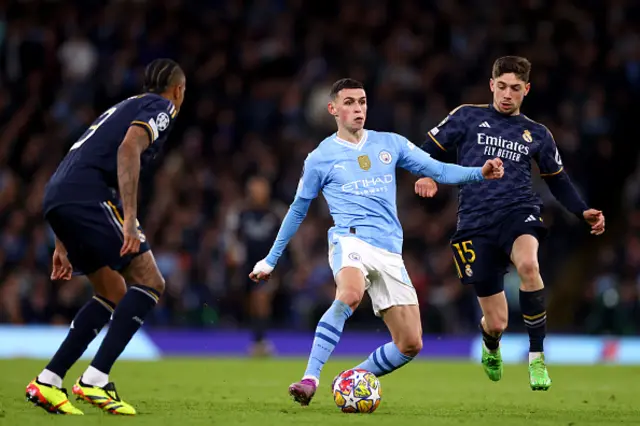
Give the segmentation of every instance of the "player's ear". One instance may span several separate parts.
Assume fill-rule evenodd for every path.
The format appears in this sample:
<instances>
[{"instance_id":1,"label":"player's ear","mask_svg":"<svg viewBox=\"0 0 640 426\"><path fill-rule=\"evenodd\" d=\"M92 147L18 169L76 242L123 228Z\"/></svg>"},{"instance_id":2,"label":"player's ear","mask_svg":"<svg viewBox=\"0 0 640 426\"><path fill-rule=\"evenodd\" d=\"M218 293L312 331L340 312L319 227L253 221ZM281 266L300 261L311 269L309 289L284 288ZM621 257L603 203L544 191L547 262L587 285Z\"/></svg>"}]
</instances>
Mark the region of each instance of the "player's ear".
<instances>
[{"instance_id":1,"label":"player's ear","mask_svg":"<svg viewBox=\"0 0 640 426\"><path fill-rule=\"evenodd\" d=\"M528 95L528 94L530 90L531 86L530 82L529 82L525 84L525 87L524 96Z\"/></svg>"},{"instance_id":2,"label":"player's ear","mask_svg":"<svg viewBox=\"0 0 640 426\"><path fill-rule=\"evenodd\" d=\"M331 115L336 116L338 115L337 110L333 102L329 102L328 105L328 111Z\"/></svg>"},{"instance_id":3,"label":"player's ear","mask_svg":"<svg viewBox=\"0 0 640 426\"><path fill-rule=\"evenodd\" d=\"M495 87L495 83L492 77L489 81L489 84L491 92L494 92Z\"/></svg>"}]
</instances>

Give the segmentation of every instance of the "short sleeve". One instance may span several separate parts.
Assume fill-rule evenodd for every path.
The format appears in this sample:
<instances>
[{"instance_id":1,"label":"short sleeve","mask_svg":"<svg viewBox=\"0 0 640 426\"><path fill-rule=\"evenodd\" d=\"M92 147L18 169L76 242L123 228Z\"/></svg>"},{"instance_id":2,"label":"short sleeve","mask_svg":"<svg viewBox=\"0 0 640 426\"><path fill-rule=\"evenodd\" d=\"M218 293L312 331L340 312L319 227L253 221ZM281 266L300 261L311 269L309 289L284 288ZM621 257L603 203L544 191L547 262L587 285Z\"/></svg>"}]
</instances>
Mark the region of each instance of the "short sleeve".
<instances>
[{"instance_id":1,"label":"short sleeve","mask_svg":"<svg viewBox=\"0 0 640 426\"><path fill-rule=\"evenodd\" d=\"M323 175L320 162L316 160L315 156L311 152L307 157L304 163L302 172L297 189L296 196L305 199L315 199L318 195L322 188Z\"/></svg>"},{"instance_id":2,"label":"short sleeve","mask_svg":"<svg viewBox=\"0 0 640 426\"><path fill-rule=\"evenodd\" d=\"M176 115L175 106L169 101L162 99L154 99L149 101L141 97L140 102L141 104L134 118L131 122L131 125L136 125L145 129L148 133L152 143L167 134Z\"/></svg>"},{"instance_id":3,"label":"short sleeve","mask_svg":"<svg viewBox=\"0 0 640 426\"><path fill-rule=\"evenodd\" d=\"M426 140L423 146L424 150L432 154L442 151L447 152L455 150L456 146L463 137L466 131L464 121L465 110L464 106L459 106L448 114L439 124L430 130L427 134Z\"/></svg>"},{"instance_id":4,"label":"short sleeve","mask_svg":"<svg viewBox=\"0 0 640 426\"><path fill-rule=\"evenodd\" d=\"M540 150L535 158L540 170L541 176L546 177L552 176L560 173L563 169L563 165L561 157L554 139L550 131L545 128L545 135L542 142Z\"/></svg>"}]
</instances>

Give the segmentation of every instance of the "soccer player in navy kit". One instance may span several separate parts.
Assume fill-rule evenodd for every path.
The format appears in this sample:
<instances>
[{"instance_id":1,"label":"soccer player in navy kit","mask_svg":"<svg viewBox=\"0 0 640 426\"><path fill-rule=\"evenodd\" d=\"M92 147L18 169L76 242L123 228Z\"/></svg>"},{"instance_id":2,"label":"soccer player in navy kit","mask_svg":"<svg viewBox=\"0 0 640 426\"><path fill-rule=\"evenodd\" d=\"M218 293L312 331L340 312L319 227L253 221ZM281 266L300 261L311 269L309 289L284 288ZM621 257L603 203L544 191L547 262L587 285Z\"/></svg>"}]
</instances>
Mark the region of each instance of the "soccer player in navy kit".
<instances>
[{"instance_id":1,"label":"soccer player in navy kit","mask_svg":"<svg viewBox=\"0 0 640 426\"><path fill-rule=\"evenodd\" d=\"M551 384L543 353L543 342L546 332L546 312L543 281L540 275L537 254L540 241L547 233L541 217L542 200L532 189L531 160L535 160L553 195L571 212L591 225L591 234L600 235L605 231L605 220L602 212L588 207L575 189L563 167L561 158L552 135L546 127L520 113L521 105L530 88L529 78L531 65L527 59L514 56L498 58L493 66L490 88L493 93L493 103L489 105L462 105L455 109L437 126L430 131L422 148L438 159L450 153L457 153L457 163L464 166L481 165L487 158L500 157L504 160L505 178L501 180L486 181L465 185L460 188L457 230L451 242L457 272L462 282L474 286L483 314L480 326L483 336L482 364L487 375L493 382L501 379L503 370L499 344L500 338L507 326L508 307L503 288L503 277L510 262L514 264L521 279L520 304L524 321L530 338L529 361L530 387L534 390L547 390ZM438 188L431 178L423 178L416 182L416 192L422 196L433 196Z\"/></svg>"},{"instance_id":2,"label":"soccer player in navy kit","mask_svg":"<svg viewBox=\"0 0 640 426\"><path fill-rule=\"evenodd\" d=\"M94 287L95 295L80 310L72 322L69 333L48 365L26 388L27 399L53 413L68 414L84 414L69 402L61 380L104 326L111 320L109 330L90 366L74 385L72 391L78 398L113 414L135 415L135 409L120 399L113 383L107 378L113 365L164 291L164 282L137 219L137 196L140 173L161 151L184 99L186 79L184 73L177 63L168 59L156 59L145 68L143 94L126 99L104 112L71 147L46 186L43 205L45 218L56 235L52 275L53 280L70 279L72 274L85 274Z\"/></svg>"}]
</instances>

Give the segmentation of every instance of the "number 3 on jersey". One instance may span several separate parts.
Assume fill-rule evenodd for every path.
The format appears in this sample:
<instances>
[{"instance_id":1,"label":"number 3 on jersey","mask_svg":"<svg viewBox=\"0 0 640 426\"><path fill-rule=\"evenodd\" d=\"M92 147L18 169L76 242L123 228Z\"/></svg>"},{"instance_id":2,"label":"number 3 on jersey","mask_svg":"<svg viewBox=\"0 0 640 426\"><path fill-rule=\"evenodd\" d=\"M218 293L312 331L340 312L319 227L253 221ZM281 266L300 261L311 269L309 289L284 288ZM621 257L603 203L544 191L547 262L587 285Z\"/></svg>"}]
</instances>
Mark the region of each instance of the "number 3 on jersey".
<instances>
[{"instance_id":1,"label":"number 3 on jersey","mask_svg":"<svg viewBox=\"0 0 640 426\"><path fill-rule=\"evenodd\" d=\"M473 248L473 244L471 240L458 243L451 244L456 250L458 256L454 256L454 261L456 266L457 272L459 277L462 278L462 273L461 264L465 266L465 273L469 274L470 266L476 259L476 254Z\"/></svg>"},{"instance_id":2,"label":"number 3 on jersey","mask_svg":"<svg viewBox=\"0 0 640 426\"><path fill-rule=\"evenodd\" d=\"M96 123L89 127L85 135L79 140L72 145L69 151L71 151L78 148L87 141L106 120L116 111L117 107L112 107L101 115Z\"/></svg>"}]
</instances>

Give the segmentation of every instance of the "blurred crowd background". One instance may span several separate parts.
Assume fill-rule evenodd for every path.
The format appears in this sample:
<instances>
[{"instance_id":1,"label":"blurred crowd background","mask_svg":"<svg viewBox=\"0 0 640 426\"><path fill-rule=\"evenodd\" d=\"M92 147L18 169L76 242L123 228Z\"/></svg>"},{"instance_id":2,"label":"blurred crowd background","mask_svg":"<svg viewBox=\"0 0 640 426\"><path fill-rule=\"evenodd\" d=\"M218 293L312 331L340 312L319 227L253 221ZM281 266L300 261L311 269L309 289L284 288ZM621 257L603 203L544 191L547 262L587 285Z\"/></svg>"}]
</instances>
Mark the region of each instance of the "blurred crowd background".
<instances>
[{"instance_id":1,"label":"blurred crowd background","mask_svg":"<svg viewBox=\"0 0 640 426\"><path fill-rule=\"evenodd\" d=\"M428 130L460 103L489 103L490 64L500 55L524 55L533 62L531 90L522 112L552 129L570 176L592 206L605 212L609 229L599 239L555 202L541 179L534 184L546 202L545 220L553 232L540 250L541 265L549 296L549 329L562 332L634 334L640 323L640 183L638 127L640 84L640 3L630 0L582 0L310 1L296 0L0 1L0 322L21 324L44 323L67 324L92 291L83 277L60 283L48 280L54 238L41 217L43 186L72 143L102 111L124 98L139 93L144 65L156 57L169 57L179 62L187 74L187 97L156 173L143 179L141 220L167 283L167 292L149 325L163 327L255 328L272 329L311 329L334 296L334 285L327 261L326 229L332 224L323 198L316 200L278 269L274 284L255 288L245 278L253 264L266 254L293 197L305 155L335 129L333 119L326 111L330 84L345 75L364 81L370 102L367 128L399 132L421 145ZM405 261L420 298L425 333L464 333L477 331L478 311L473 294L458 283L448 243L456 222L457 188L441 186L436 199L422 200L413 194L414 176L399 170L398 206L405 233ZM372 315L368 300L350 321L350 329L380 329L384 324ZM517 300L518 277L511 273L505 277L514 329L522 329Z\"/></svg>"}]
</instances>

